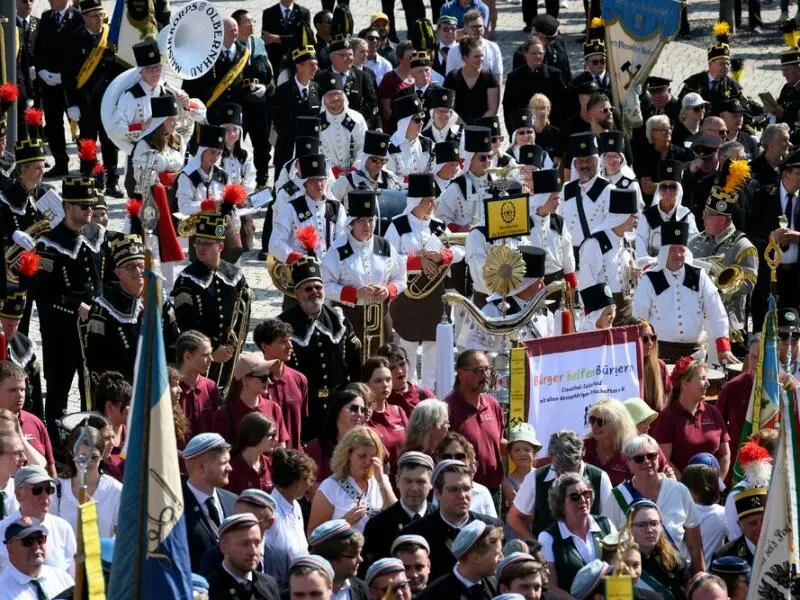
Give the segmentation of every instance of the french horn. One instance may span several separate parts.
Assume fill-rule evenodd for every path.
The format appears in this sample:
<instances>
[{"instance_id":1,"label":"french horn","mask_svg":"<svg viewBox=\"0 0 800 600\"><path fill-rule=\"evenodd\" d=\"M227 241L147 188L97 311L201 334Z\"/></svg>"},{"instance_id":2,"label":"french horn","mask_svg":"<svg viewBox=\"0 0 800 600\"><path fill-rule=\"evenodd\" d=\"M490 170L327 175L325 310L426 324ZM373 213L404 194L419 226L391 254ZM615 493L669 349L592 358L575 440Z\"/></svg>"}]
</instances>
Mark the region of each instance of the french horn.
<instances>
[{"instance_id":1,"label":"french horn","mask_svg":"<svg viewBox=\"0 0 800 600\"><path fill-rule=\"evenodd\" d=\"M439 285L449 273L451 265L448 264L440 266L434 275L428 275L422 270L408 275L407 280L407 286L403 293L411 300L420 300L429 296ZM454 233L447 231L445 240L447 246L454 245L465 245L468 232L462 232Z\"/></svg>"},{"instance_id":2,"label":"french horn","mask_svg":"<svg viewBox=\"0 0 800 600\"><path fill-rule=\"evenodd\" d=\"M295 297L294 290L294 285L292 277L292 266L279 261L272 255L268 255L266 263L268 272L275 287L279 291L283 294L293 298Z\"/></svg>"}]
</instances>

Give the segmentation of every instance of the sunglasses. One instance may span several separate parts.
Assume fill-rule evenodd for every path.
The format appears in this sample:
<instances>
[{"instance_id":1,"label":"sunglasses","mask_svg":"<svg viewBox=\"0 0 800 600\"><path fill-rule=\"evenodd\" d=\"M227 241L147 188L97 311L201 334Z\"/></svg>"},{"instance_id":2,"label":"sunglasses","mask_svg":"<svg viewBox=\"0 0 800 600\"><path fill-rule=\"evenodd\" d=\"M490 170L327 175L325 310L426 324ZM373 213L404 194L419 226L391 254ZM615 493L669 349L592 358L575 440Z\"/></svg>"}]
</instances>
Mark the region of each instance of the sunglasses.
<instances>
[{"instance_id":1,"label":"sunglasses","mask_svg":"<svg viewBox=\"0 0 800 600\"><path fill-rule=\"evenodd\" d=\"M423 117L413 117L411 120L412 122L417 123L421 123L425 120L424 119Z\"/></svg>"},{"instance_id":2,"label":"sunglasses","mask_svg":"<svg viewBox=\"0 0 800 600\"><path fill-rule=\"evenodd\" d=\"M595 65L605 64L606 62L606 60L601 58L599 59L594 59L590 61L590 64Z\"/></svg>"},{"instance_id":3,"label":"sunglasses","mask_svg":"<svg viewBox=\"0 0 800 600\"><path fill-rule=\"evenodd\" d=\"M37 544L41 547L46 543L46 536L29 536L20 540L24 547L29 548Z\"/></svg>"},{"instance_id":4,"label":"sunglasses","mask_svg":"<svg viewBox=\"0 0 800 600\"><path fill-rule=\"evenodd\" d=\"M646 461L653 462L657 459L658 455L657 453L645 453L647 454L633 456L631 460L632 460L637 464L642 464Z\"/></svg>"},{"instance_id":5,"label":"sunglasses","mask_svg":"<svg viewBox=\"0 0 800 600\"><path fill-rule=\"evenodd\" d=\"M660 184L659 187L661 190L670 191L676 191L677 189L677 184L671 183L666 183L664 184Z\"/></svg>"},{"instance_id":6,"label":"sunglasses","mask_svg":"<svg viewBox=\"0 0 800 600\"><path fill-rule=\"evenodd\" d=\"M34 496L39 496L44 492L48 495L52 495L56 492L56 488L54 484L51 483L46 485L36 485L31 488L31 491Z\"/></svg>"},{"instance_id":7,"label":"sunglasses","mask_svg":"<svg viewBox=\"0 0 800 600\"><path fill-rule=\"evenodd\" d=\"M443 460L452 460L465 461L468 456L464 453L443 453L441 456Z\"/></svg>"},{"instance_id":8,"label":"sunglasses","mask_svg":"<svg viewBox=\"0 0 800 600\"><path fill-rule=\"evenodd\" d=\"M491 159L491 155L483 154L482 154L478 156L479 161L482 162L487 162Z\"/></svg>"},{"instance_id":9,"label":"sunglasses","mask_svg":"<svg viewBox=\"0 0 800 600\"><path fill-rule=\"evenodd\" d=\"M384 158L372 157L371 156L369 160L378 165L383 165L388 164L388 159Z\"/></svg>"},{"instance_id":10,"label":"sunglasses","mask_svg":"<svg viewBox=\"0 0 800 600\"><path fill-rule=\"evenodd\" d=\"M599 427L603 427L605 422L603 418L599 418L594 416L589 416L588 421L590 425L595 425L595 424Z\"/></svg>"},{"instance_id":11,"label":"sunglasses","mask_svg":"<svg viewBox=\"0 0 800 600\"><path fill-rule=\"evenodd\" d=\"M368 414L368 410L365 406L355 405L348 405L347 410L353 414L361 414L366 415Z\"/></svg>"},{"instance_id":12,"label":"sunglasses","mask_svg":"<svg viewBox=\"0 0 800 600\"><path fill-rule=\"evenodd\" d=\"M793 332L780 331L778 334L780 341L788 341L791 336L791 340L796 340L800 339L800 331L791 331Z\"/></svg>"},{"instance_id":13,"label":"sunglasses","mask_svg":"<svg viewBox=\"0 0 800 600\"><path fill-rule=\"evenodd\" d=\"M529 129L520 129L518 130L517 131L517 135L533 135L534 131L535 130Z\"/></svg>"},{"instance_id":14,"label":"sunglasses","mask_svg":"<svg viewBox=\"0 0 800 600\"><path fill-rule=\"evenodd\" d=\"M267 383L268 382L270 377L268 374L264 375L258 375L250 374L249 376L253 378L257 379L263 383Z\"/></svg>"},{"instance_id":15,"label":"sunglasses","mask_svg":"<svg viewBox=\"0 0 800 600\"><path fill-rule=\"evenodd\" d=\"M585 490L582 492L573 492L568 494L568 498L573 502L578 502L582 499L586 500L587 502L591 502L593 494L592 490Z\"/></svg>"},{"instance_id":16,"label":"sunglasses","mask_svg":"<svg viewBox=\"0 0 800 600\"><path fill-rule=\"evenodd\" d=\"M656 343L657 341L657 336L655 335L642 335L641 338L644 343L650 343L648 342Z\"/></svg>"},{"instance_id":17,"label":"sunglasses","mask_svg":"<svg viewBox=\"0 0 800 600\"><path fill-rule=\"evenodd\" d=\"M376 42L380 40L380 37L378 36L367 36L366 39L369 42Z\"/></svg>"}]
</instances>

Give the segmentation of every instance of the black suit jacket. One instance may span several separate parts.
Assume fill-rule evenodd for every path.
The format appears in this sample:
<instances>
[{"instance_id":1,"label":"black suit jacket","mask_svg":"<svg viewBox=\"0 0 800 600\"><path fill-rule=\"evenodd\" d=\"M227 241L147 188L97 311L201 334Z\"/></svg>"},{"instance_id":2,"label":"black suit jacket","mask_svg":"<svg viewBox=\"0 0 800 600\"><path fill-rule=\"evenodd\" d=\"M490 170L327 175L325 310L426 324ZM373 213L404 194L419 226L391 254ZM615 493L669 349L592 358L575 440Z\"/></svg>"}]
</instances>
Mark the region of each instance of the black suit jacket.
<instances>
[{"instance_id":1,"label":"black suit jacket","mask_svg":"<svg viewBox=\"0 0 800 600\"><path fill-rule=\"evenodd\" d=\"M16 22L17 32L20 42L17 57L17 84L19 88L21 97L25 99L34 98L35 94L34 86L29 74L29 67L34 66L34 48L40 25L40 19L32 15L28 17L27 24L23 26L22 20L17 16Z\"/></svg>"},{"instance_id":2,"label":"black suit jacket","mask_svg":"<svg viewBox=\"0 0 800 600\"><path fill-rule=\"evenodd\" d=\"M534 71L526 63L508 73L502 105L503 106L505 126L509 134L509 141L513 131L512 121L514 114L520 109L527 108L533 95L537 93L543 93L550 99L552 107L551 122L562 122L564 116L563 101L565 90L565 85L559 70L544 64Z\"/></svg>"},{"instance_id":3,"label":"black suit jacket","mask_svg":"<svg viewBox=\"0 0 800 600\"><path fill-rule=\"evenodd\" d=\"M398 501L373 517L367 522L364 532L365 542L362 552L363 561L362 566L364 571L376 560L390 556L391 545L405 527L411 523L411 518ZM437 512L428 501L426 508L425 517Z\"/></svg>"},{"instance_id":4,"label":"black suit jacket","mask_svg":"<svg viewBox=\"0 0 800 600\"><path fill-rule=\"evenodd\" d=\"M496 585L494 577L484 578L481 582L482 589L468 590L464 583L455 576L451 569L448 573L431 582L421 594L417 596L417 600L442 600L446 598L448 600L491 600L496 594Z\"/></svg>"},{"instance_id":5,"label":"black suit jacket","mask_svg":"<svg viewBox=\"0 0 800 600\"><path fill-rule=\"evenodd\" d=\"M271 33L281 37L281 42L277 44L269 44L268 49L268 54L275 78L279 73L282 60L286 54L292 51L296 44L295 39L297 32L303 23L311 25L311 16L309 10L294 2L288 22L284 24L282 7L279 3L265 9L262 14L262 31Z\"/></svg>"},{"instance_id":6,"label":"black suit jacket","mask_svg":"<svg viewBox=\"0 0 800 600\"><path fill-rule=\"evenodd\" d=\"M714 554L713 559L715 560L722 557L731 556L741 558L747 561L752 566L754 558L753 554L750 550L746 543L744 535L743 535L738 538L724 545Z\"/></svg>"},{"instance_id":7,"label":"black suit jacket","mask_svg":"<svg viewBox=\"0 0 800 600\"><path fill-rule=\"evenodd\" d=\"M362 70L350 67L344 87L344 91L350 108L361 113L370 129L377 129L380 125L380 115L377 89L372 85L372 81ZM332 69L319 71L315 78L318 82L331 77L333 73Z\"/></svg>"},{"instance_id":8,"label":"black suit jacket","mask_svg":"<svg viewBox=\"0 0 800 600\"><path fill-rule=\"evenodd\" d=\"M420 535L429 541L431 549L430 557L431 563L430 582L450 572L457 562L450 549L452 544L460 530L450 526L440 517L440 512L437 510L422 519L409 524L397 535L413 534ZM495 526L501 526L501 522L497 519L470 511L470 522L476 519Z\"/></svg>"},{"instance_id":9,"label":"black suit jacket","mask_svg":"<svg viewBox=\"0 0 800 600\"><path fill-rule=\"evenodd\" d=\"M41 18L33 49L34 63L37 71L43 69L55 73L60 73L67 57L64 51L68 44L69 37L77 30L84 27L82 17L78 9L70 5L66 10L62 23L57 24L57 14L51 9L43 12Z\"/></svg>"},{"instance_id":10,"label":"black suit jacket","mask_svg":"<svg viewBox=\"0 0 800 600\"><path fill-rule=\"evenodd\" d=\"M237 582L221 565L207 577L209 584L209 598L215 599L232 598L239 600L280 600L281 595L277 582L272 577L254 571L251 589L247 589L244 584Z\"/></svg>"},{"instance_id":11,"label":"black suit jacket","mask_svg":"<svg viewBox=\"0 0 800 600\"><path fill-rule=\"evenodd\" d=\"M84 27L83 27L72 33L68 41L68 45L64 50L70 57L65 63L62 72L62 82L69 106L77 105L90 108L99 111L103 95L110 82L125 70L116 57L113 44L108 44L99 63L89 78L81 89L77 89L78 74L99 42L99 36L95 37Z\"/></svg>"},{"instance_id":12,"label":"black suit jacket","mask_svg":"<svg viewBox=\"0 0 800 600\"><path fill-rule=\"evenodd\" d=\"M239 61L245 52L245 46L238 41L234 41L234 47L235 51L233 59L228 58L227 52L224 47L213 67L200 78L193 80L184 80L182 88L191 97L198 98L206 105L216 87ZM242 84L244 77L245 67L215 102L216 104L231 103L243 104L243 91Z\"/></svg>"},{"instance_id":13,"label":"black suit jacket","mask_svg":"<svg viewBox=\"0 0 800 600\"><path fill-rule=\"evenodd\" d=\"M182 486L184 501L184 513L186 517L187 536L190 552L191 563L193 572L198 572L202 557L206 550L217 544L219 540L216 529L208 518L203 508L198 503L196 498L184 479ZM222 509L221 519L233 514L237 496L226 490L217 488L216 493Z\"/></svg>"}]
</instances>

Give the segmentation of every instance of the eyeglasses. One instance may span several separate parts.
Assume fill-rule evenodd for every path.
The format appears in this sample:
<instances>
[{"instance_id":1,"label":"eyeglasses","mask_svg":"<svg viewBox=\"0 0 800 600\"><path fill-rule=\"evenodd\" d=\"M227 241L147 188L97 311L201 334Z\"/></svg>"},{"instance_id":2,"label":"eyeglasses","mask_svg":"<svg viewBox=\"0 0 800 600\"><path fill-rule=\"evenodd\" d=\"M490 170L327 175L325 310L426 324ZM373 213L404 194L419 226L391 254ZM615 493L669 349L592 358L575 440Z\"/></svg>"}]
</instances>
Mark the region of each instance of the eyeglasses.
<instances>
[{"instance_id":1,"label":"eyeglasses","mask_svg":"<svg viewBox=\"0 0 800 600\"><path fill-rule=\"evenodd\" d=\"M588 502L592 501L593 492L590 490L585 490L581 492L573 492L568 494L568 498L573 502L579 502L582 498Z\"/></svg>"},{"instance_id":2,"label":"eyeglasses","mask_svg":"<svg viewBox=\"0 0 800 600\"><path fill-rule=\"evenodd\" d=\"M590 63L591 64L596 66L597 65L604 64L606 63L606 59L602 58L596 58L598 59L593 59L589 61Z\"/></svg>"},{"instance_id":3,"label":"eyeglasses","mask_svg":"<svg viewBox=\"0 0 800 600\"><path fill-rule=\"evenodd\" d=\"M145 269L144 264L129 264L120 268L123 270L130 273L144 273Z\"/></svg>"},{"instance_id":4,"label":"eyeglasses","mask_svg":"<svg viewBox=\"0 0 800 600\"><path fill-rule=\"evenodd\" d=\"M593 416L589 416L588 421L590 425L595 425L595 424L599 427L603 427L605 423L604 419Z\"/></svg>"},{"instance_id":5,"label":"eyeglasses","mask_svg":"<svg viewBox=\"0 0 800 600\"><path fill-rule=\"evenodd\" d=\"M534 130L532 129L521 129L517 130L517 135L532 135L534 134Z\"/></svg>"},{"instance_id":6,"label":"eyeglasses","mask_svg":"<svg viewBox=\"0 0 800 600\"><path fill-rule=\"evenodd\" d=\"M454 32L456 31L456 27L452 26L442 26L440 29L441 31L449 33Z\"/></svg>"},{"instance_id":7,"label":"eyeglasses","mask_svg":"<svg viewBox=\"0 0 800 600\"><path fill-rule=\"evenodd\" d=\"M612 113L612 108L610 107L604 107L604 108L597 109L604 114L608 114Z\"/></svg>"},{"instance_id":8,"label":"eyeglasses","mask_svg":"<svg viewBox=\"0 0 800 600\"><path fill-rule=\"evenodd\" d=\"M46 485L36 485L31 488L31 491L34 496L40 496L43 492L49 495L53 495L56 490L55 484L50 483Z\"/></svg>"},{"instance_id":9,"label":"eyeglasses","mask_svg":"<svg viewBox=\"0 0 800 600\"><path fill-rule=\"evenodd\" d=\"M642 464L646 461L651 462L655 462L658 456L658 453L648 453L641 455L636 455L631 458L636 464Z\"/></svg>"},{"instance_id":10,"label":"eyeglasses","mask_svg":"<svg viewBox=\"0 0 800 600\"><path fill-rule=\"evenodd\" d=\"M369 158L370 161L377 165L384 165L388 163L388 159L380 157L375 157L373 156Z\"/></svg>"},{"instance_id":11,"label":"eyeglasses","mask_svg":"<svg viewBox=\"0 0 800 600\"><path fill-rule=\"evenodd\" d=\"M477 367L469 369L463 369L464 371L472 373L475 375L488 374L492 371L491 367L487 366L483 367Z\"/></svg>"},{"instance_id":12,"label":"eyeglasses","mask_svg":"<svg viewBox=\"0 0 800 600\"><path fill-rule=\"evenodd\" d=\"M441 453L442 460L454 460L465 461L467 457L466 453Z\"/></svg>"},{"instance_id":13,"label":"eyeglasses","mask_svg":"<svg viewBox=\"0 0 800 600\"><path fill-rule=\"evenodd\" d=\"M664 191L677 191L677 184L675 183L661 183L663 184L659 184L659 189L663 190Z\"/></svg>"},{"instance_id":14,"label":"eyeglasses","mask_svg":"<svg viewBox=\"0 0 800 600\"><path fill-rule=\"evenodd\" d=\"M196 248L208 248L216 246L222 243L221 241L219 242L207 240L195 239L194 244Z\"/></svg>"},{"instance_id":15,"label":"eyeglasses","mask_svg":"<svg viewBox=\"0 0 800 600\"><path fill-rule=\"evenodd\" d=\"M268 383L270 377L268 374L262 375L249 374L249 376L255 379L257 379L263 383Z\"/></svg>"},{"instance_id":16,"label":"eyeglasses","mask_svg":"<svg viewBox=\"0 0 800 600\"><path fill-rule=\"evenodd\" d=\"M23 460L26 456L26 455L25 451L16 451L14 452L0 452L0 454L4 455L5 456L11 456L18 460Z\"/></svg>"},{"instance_id":17,"label":"eyeglasses","mask_svg":"<svg viewBox=\"0 0 800 600\"><path fill-rule=\"evenodd\" d=\"M633 523L632 526L643 530L648 529L656 529L661 526L661 522L657 520L651 520L647 521L644 521Z\"/></svg>"},{"instance_id":18,"label":"eyeglasses","mask_svg":"<svg viewBox=\"0 0 800 600\"><path fill-rule=\"evenodd\" d=\"M41 536L29 536L20 540L24 547L29 548L36 544L41 547L45 545L46 541L46 536L39 535Z\"/></svg>"},{"instance_id":19,"label":"eyeglasses","mask_svg":"<svg viewBox=\"0 0 800 600\"><path fill-rule=\"evenodd\" d=\"M656 343L657 341L657 337L655 334L651 335L647 335L645 334L641 336L640 336L643 342L646 343L653 342L651 343Z\"/></svg>"},{"instance_id":20,"label":"eyeglasses","mask_svg":"<svg viewBox=\"0 0 800 600\"><path fill-rule=\"evenodd\" d=\"M796 340L800 339L800 331L794 331L790 332L784 331L779 331L778 336L781 341L788 341L791 336L791 340Z\"/></svg>"},{"instance_id":21,"label":"eyeglasses","mask_svg":"<svg viewBox=\"0 0 800 600\"><path fill-rule=\"evenodd\" d=\"M360 414L367 415L368 411L367 407L358 405L351 404L346 407L349 412L353 414Z\"/></svg>"}]
</instances>

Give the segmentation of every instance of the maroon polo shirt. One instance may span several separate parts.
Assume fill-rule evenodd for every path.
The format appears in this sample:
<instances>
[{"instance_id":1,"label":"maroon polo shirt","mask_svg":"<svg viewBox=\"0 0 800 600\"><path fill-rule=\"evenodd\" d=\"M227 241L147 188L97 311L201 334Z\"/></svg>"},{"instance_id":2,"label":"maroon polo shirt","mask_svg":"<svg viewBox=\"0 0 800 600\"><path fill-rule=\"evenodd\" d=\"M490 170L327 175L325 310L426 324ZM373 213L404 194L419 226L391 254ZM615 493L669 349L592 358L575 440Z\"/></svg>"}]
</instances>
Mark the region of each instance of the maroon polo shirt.
<instances>
[{"instance_id":1,"label":"maroon polo shirt","mask_svg":"<svg viewBox=\"0 0 800 600\"><path fill-rule=\"evenodd\" d=\"M241 399L237 398L222 405L214 414L212 429L231 444L235 442L239 424L246 415L255 412L260 412L270 418L276 426L277 434L276 443L288 443L290 438L285 426L281 409L277 403L260 395L257 407L251 408L244 404Z\"/></svg>"},{"instance_id":2,"label":"maroon polo shirt","mask_svg":"<svg viewBox=\"0 0 800 600\"><path fill-rule=\"evenodd\" d=\"M395 474L398 459L404 444L408 419L405 412L400 408L387 403L383 412L372 411L368 425L374 429L379 435L384 445L387 454L386 459L390 466L391 474Z\"/></svg>"},{"instance_id":3,"label":"maroon polo shirt","mask_svg":"<svg viewBox=\"0 0 800 600\"><path fill-rule=\"evenodd\" d=\"M611 482L612 486L616 486L632 478L632 474L629 468L623 452L621 450L616 456L606 463L602 463L597 452L597 448L596 441L591 437L584 440L584 449L585 447L584 461L605 471L608 475ZM668 464L668 461L662 450L659 448L656 468L658 472L663 472Z\"/></svg>"},{"instance_id":4,"label":"maroon polo shirt","mask_svg":"<svg viewBox=\"0 0 800 600\"><path fill-rule=\"evenodd\" d=\"M424 388L420 388L413 384L409 384L407 390L403 392L392 391L387 401L390 404L399 407L405 412L406 416L410 417L414 407L421 401L426 399L433 398L434 394L429 390Z\"/></svg>"},{"instance_id":5,"label":"maroon polo shirt","mask_svg":"<svg viewBox=\"0 0 800 600\"><path fill-rule=\"evenodd\" d=\"M701 401L694 416L682 406L676 399L664 409L657 418L654 424L652 435L661 444L672 444L672 453L670 459L677 469L682 471L687 465L690 458L699 452L707 452L716 455L722 443L728 443L730 439L721 414L714 406Z\"/></svg>"},{"instance_id":6,"label":"maroon polo shirt","mask_svg":"<svg viewBox=\"0 0 800 600\"><path fill-rule=\"evenodd\" d=\"M317 465L318 471L316 475L316 481L321 482L332 474L330 462L332 457L332 453L327 453L323 451L322 445L319 439L316 438L309 441L305 448L305 452L315 463Z\"/></svg>"},{"instance_id":7,"label":"maroon polo shirt","mask_svg":"<svg viewBox=\"0 0 800 600\"><path fill-rule=\"evenodd\" d=\"M266 455L262 455L262 463L260 472L256 472L244 459L242 455L238 455L232 459L230 463L232 470L229 476L229 481L226 489L238 495L243 491L247 489L259 489L266 492L271 492L273 487L271 476L271 458Z\"/></svg>"},{"instance_id":8,"label":"maroon polo shirt","mask_svg":"<svg viewBox=\"0 0 800 600\"><path fill-rule=\"evenodd\" d=\"M27 411L20 410L18 417L23 435L30 444L34 448L45 457L46 461L48 467L54 464L54 459L51 441L45 425L38 417Z\"/></svg>"},{"instance_id":9,"label":"maroon polo shirt","mask_svg":"<svg viewBox=\"0 0 800 600\"><path fill-rule=\"evenodd\" d=\"M716 405L726 425L730 438L729 445L731 452L732 461L735 461L740 443L754 380L753 373L743 372L726 383L721 390ZM726 482L730 483L732 469L731 468L726 476Z\"/></svg>"},{"instance_id":10,"label":"maroon polo shirt","mask_svg":"<svg viewBox=\"0 0 800 600\"><path fill-rule=\"evenodd\" d=\"M294 449L302 449L301 436L302 420L308 416L308 382L306 376L286 365L283 365L283 371L279 377L272 376L268 389L269 395L280 407L283 415L284 425L289 435L287 446Z\"/></svg>"},{"instance_id":11,"label":"maroon polo shirt","mask_svg":"<svg viewBox=\"0 0 800 600\"><path fill-rule=\"evenodd\" d=\"M219 404L219 392L216 384L210 379L201 375L195 387L191 387L182 380L179 382L180 390L180 402L185 415L189 421L192 436L212 431L214 411Z\"/></svg>"},{"instance_id":12,"label":"maroon polo shirt","mask_svg":"<svg viewBox=\"0 0 800 600\"><path fill-rule=\"evenodd\" d=\"M114 446L108 459L105 463L106 471L109 475L121 482L123 481L125 459L122 458L121 454L125 444L126 434L126 426L123 425L122 429L122 433L119 446Z\"/></svg>"},{"instance_id":13,"label":"maroon polo shirt","mask_svg":"<svg viewBox=\"0 0 800 600\"><path fill-rule=\"evenodd\" d=\"M456 388L444 400L448 405L449 411L450 429L466 437L474 447L477 464L477 469L474 479L494 492L500 487L504 476L500 441L504 438L504 422L502 409L496 400L488 394L482 394L477 407L470 405Z\"/></svg>"}]
</instances>

